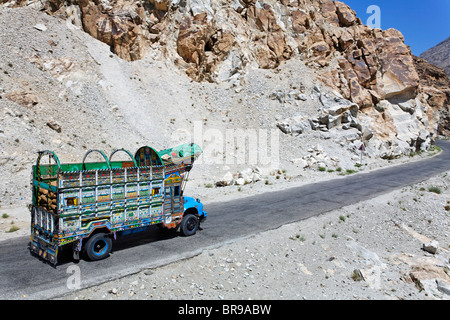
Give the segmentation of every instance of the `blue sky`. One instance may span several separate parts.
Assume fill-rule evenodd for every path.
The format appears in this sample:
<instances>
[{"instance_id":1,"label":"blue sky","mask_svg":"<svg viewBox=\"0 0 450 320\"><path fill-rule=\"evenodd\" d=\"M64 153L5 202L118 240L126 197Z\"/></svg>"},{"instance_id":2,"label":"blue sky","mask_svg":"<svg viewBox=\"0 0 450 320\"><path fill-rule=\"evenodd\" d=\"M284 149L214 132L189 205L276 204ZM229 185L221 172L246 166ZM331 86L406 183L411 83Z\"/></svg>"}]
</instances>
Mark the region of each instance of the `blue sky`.
<instances>
[{"instance_id":1,"label":"blue sky","mask_svg":"<svg viewBox=\"0 0 450 320\"><path fill-rule=\"evenodd\" d=\"M418 56L423 52L443 41L450 36L450 0L350 0L341 0L353 9L365 25L372 12L367 13L367 8L371 5L377 5L381 11L381 28L385 30L390 28L394 28L402 32L405 38L405 43L411 47L412 53Z\"/></svg>"}]
</instances>

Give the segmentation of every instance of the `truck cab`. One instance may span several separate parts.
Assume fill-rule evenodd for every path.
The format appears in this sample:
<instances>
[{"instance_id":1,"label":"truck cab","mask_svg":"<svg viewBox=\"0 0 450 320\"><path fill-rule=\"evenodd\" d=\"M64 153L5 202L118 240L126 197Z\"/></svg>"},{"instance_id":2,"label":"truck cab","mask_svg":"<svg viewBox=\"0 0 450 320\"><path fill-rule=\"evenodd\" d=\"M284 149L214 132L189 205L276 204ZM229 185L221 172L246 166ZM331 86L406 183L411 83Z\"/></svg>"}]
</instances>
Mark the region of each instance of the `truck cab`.
<instances>
[{"instance_id":1,"label":"truck cab","mask_svg":"<svg viewBox=\"0 0 450 320\"><path fill-rule=\"evenodd\" d=\"M203 205L199 199L195 199L191 197L184 197L184 214L183 219L180 225L181 232L186 236L190 236L196 232L200 224L201 223L206 220L207 216L207 212L203 211Z\"/></svg>"}]
</instances>

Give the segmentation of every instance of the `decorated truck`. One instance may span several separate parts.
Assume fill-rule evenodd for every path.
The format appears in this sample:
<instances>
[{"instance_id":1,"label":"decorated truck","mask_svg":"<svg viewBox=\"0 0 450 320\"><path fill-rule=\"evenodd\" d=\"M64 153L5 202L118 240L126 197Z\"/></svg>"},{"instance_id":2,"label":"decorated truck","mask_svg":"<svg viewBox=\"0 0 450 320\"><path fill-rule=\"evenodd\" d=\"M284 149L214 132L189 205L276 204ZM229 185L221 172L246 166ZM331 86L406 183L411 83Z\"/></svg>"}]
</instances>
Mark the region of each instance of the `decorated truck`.
<instances>
[{"instance_id":1,"label":"decorated truck","mask_svg":"<svg viewBox=\"0 0 450 320\"><path fill-rule=\"evenodd\" d=\"M61 164L56 154L49 150L39 152L36 164L32 168L31 238L30 252L56 265L58 261L58 253L62 248L71 247L74 259L79 259L83 250L90 260L99 260L105 258L110 254L113 242L118 237L144 230L149 226L156 225L168 230L179 230L183 236L190 236L196 233L201 222L205 220L207 215L200 200L183 196L184 187L193 164L202 151L198 145L192 143L165 150L158 151L148 146L140 147L134 155L125 149L114 150L108 158L101 150L91 150L86 153L81 163ZM87 157L95 153L103 160L99 162L86 162ZM125 160L112 160L120 152Z\"/></svg>"}]
</instances>

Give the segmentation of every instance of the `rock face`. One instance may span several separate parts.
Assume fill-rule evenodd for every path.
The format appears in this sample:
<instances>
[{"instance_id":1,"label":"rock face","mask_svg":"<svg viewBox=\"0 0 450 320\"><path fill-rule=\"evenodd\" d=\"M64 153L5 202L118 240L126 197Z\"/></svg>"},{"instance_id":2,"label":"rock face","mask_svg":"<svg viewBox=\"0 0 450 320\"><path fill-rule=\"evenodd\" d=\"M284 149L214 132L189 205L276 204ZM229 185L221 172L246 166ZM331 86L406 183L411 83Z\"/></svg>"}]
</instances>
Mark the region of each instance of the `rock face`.
<instances>
[{"instance_id":1,"label":"rock face","mask_svg":"<svg viewBox=\"0 0 450 320\"><path fill-rule=\"evenodd\" d=\"M450 37L445 40L434 47L426 51L420 55L420 59L421 58L438 67L444 70L449 77L450 75Z\"/></svg>"},{"instance_id":2,"label":"rock face","mask_svg":"<svg viewBox=\"0 0 450 320\"><path fill-rule=\"evenodd\" d=\"M338 89L344 96L364 108L385 98L404 97L414 97L419 82L410 51L399 31L391 29L385 31L364 27L353 10L342 2L329 0L267 1L220 1L198 0L185 1L173 0L152 0L147 2L79 0L75 1L42 1L44 10L68 18L68 6L78 6L83 29L92 36L108 44L117 55L126 60L141 59L151 47L159 47L167 57L177 59L180 64L196 80L217 80L216 70L228 60L230 54L241 62L236 69L242 69L248 64L262 68L275 68L283 61L294 58L301 59L311 66L322 70L325 81ZM22 1L15 4L23 5Z\"/></svg>"},{"instance_id":3,"label":"rock face","mask_svg":"<svg viewBox=\"0 0 450 320\"><path fill-rule=\"evenodd\" d=\"M438 134L445 136L450 135L450 116L448 108L450 101L450 80L446 73L441 69L429 63L425 60L418 57L414 57L414 62L420 77L420 87L428 104L434 109L438 110L440 114L440 119L437 130Z\"/></svg>"},{"instance_id":4,"label":"rock face","mask_svg":"<svg viewBox=\"0 0 450 320\"><path fill-rule=\"evenodd\" d=\"M449 128L448 105L448 95L440 89L426 85L420 81L415 60L401 33L394 29L384 30L365 27L352 9L342 2L329 0L234 0L230 1L190 0L152 0L148 1L100 0L86 0L66 1L60 0L7 2L7 5L31 5L76 23L81 23L81 27L92 36L111 46L111 50L121 58L130 61L145 58L147 51L174 63L196 81L227 82L238 86L245 77L247 68L275 69L287 60L297 59L317 71L318 79L344 99L358 106L359 117L374 136L375 149L380 150L388 158L418 150L433 139L437 133L447 133ZM319 122L329 127L350 121L342 116L330 114ZM282 124L280 128L285 133L300 132ZM302 95L301 100L305 101L307 97Z\"/></svg>"},{"instance_id":5,"label":"rock face","mask_svg":"<svg viewBox=\"0 0 450 320\"><path fill-rule=\"evenodd\" d=\"M97 39L110 45L115 53L121 58L132 61L142 58L146 49L150 42L149 30L150 26L146 21L146 15L143 7L134 2L124 1L102 1L97 5L98 1L84 0L80 0L79 5L81 12L81 18L84 30Z\"/></svg>"}]
</instances>

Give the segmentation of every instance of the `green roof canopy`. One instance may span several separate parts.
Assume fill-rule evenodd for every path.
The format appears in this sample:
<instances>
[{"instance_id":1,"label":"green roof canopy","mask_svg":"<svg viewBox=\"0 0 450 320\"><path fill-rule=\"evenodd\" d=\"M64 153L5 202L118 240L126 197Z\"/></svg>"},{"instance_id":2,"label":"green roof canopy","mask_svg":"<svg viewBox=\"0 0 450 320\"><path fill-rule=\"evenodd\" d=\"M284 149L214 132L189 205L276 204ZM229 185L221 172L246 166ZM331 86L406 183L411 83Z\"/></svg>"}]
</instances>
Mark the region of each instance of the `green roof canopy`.
<instances>
[{"instance_id":1,"label":"green roof canopy","mask_svg":"<svg viewBox=\"0 0 450 320\"><path fill-rule=\"evenodd\" d=\"M188 143L190 144L185 144L172 148L164 150L158 152L158 154L162 160L166 163L178 163L183 162L192 164L194 160L195 160L202 154L202 150L197 144L193 143Z\"/></svg>"}]
</instances>

